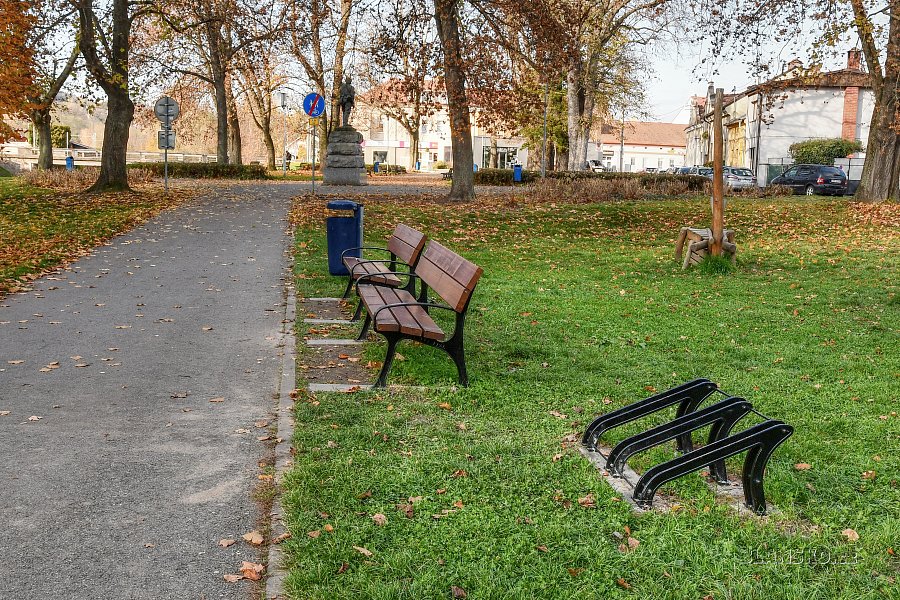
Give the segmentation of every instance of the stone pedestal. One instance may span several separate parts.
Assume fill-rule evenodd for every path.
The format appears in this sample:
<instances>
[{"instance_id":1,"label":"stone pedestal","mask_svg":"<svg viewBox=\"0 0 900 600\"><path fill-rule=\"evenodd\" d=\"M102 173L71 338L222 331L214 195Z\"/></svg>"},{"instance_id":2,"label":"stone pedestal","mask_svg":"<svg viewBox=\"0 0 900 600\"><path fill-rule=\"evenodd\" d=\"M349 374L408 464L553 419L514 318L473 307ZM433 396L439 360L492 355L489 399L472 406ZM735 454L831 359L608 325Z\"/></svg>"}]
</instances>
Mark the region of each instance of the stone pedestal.
<instances>
[{"instance_id":1,"label":"stone pedestal","mask_svg":"<svg viewBox=\"0 0 900 600\"><path fill-rule=\"evenodd\" d=\"M348 125L334 129L328 139L327 149L323 172L323 179L325 185L367 185L367 177L361 143L364 136Z\"/></svg>"}]
</instances>

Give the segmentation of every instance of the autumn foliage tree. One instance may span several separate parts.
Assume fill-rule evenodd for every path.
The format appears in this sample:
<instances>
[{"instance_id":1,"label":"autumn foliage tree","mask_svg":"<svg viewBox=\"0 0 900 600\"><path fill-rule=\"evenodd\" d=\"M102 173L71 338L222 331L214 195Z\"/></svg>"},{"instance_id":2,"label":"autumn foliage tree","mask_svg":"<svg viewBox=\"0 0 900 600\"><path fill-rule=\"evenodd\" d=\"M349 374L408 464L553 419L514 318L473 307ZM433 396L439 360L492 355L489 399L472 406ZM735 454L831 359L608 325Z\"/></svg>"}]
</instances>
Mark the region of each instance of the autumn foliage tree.
<instances>
[{"instance_id":1,"label":"autumn foliage tree","mask_svg":"<svg viewBox=\"0 0 900 600\"><path fill-rule=\"evenodd\" d=\"M0 87L0 143L17 135L7 120L24 117L29 107L25 96L31 89L34 81L33 62L33 50L28 43L28 39L34 25L35 19L31 10L31 2L20 0L0 0L0 71L3 75L3 83Z\"/></svg>"}]
</instances>

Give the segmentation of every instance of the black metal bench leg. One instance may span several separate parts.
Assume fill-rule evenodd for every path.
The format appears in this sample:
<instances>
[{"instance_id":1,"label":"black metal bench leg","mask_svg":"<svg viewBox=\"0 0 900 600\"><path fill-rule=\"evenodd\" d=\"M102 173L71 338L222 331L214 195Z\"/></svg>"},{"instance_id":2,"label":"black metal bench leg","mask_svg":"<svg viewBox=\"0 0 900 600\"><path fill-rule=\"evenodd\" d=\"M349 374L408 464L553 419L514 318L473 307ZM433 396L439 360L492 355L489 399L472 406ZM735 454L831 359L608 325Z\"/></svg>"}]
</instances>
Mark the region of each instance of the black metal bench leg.
<instances>
[{"instance_id":1,"label":"black metal bench leg","mask_svg":"<svg viewBox=\"0 0 900 600\"><path fill-rule=\"evenodd\" d=\"M357 338L356 337L357 341L363 341L366 339L368 331L370 327L371 323L371 315L367 312L363 326Z\"/></svg>"},{"instance_id":2,"label":"black metal bench leg","mask_svg":"<svg viewBox=\"0 0 900 600\"><path fill-rule=\"evenodd\" d=\"M344 292L342 296L344 299L348 298L352 289L353 285L353 279L352 275L348 275L348 282Z\"/></svg>"},{"instance_id":3,"label":"black metal bench leg","mask_svg":"<svg viewBox=\"0 0 900 600\"><path fill-rule=\"evenodd\" d=\"M458 373L459 384L464 387L468 387L467 369L466 368L464 350L461 340L459 343L454 343L448 344L445 348L457 367Z\"/></svg>"},{"instance_id":4,"label":"black metal bench leg","mask_svg":"<svg viewBox=\"0 0 900 600\"><path fill-rule=\"evenodd\" d=\"M359 300L353 316L351 319L352 322L356 322L360 319L363 307L363 304L362 300Z\"/></svg>"},{"instance_id":5,"label":"black metal bench leg","mask_svg":"<svg viewBox=\"0 0 900 600\"><path fill-rule=\"evenodd\" d=\"M400 339L400 335L385 335L388 345L387 351L380 374L373 387L376 388L382 388L386 387L387 376L390 370L396 351L396 346Z\"/></svg>"}]
</instances>

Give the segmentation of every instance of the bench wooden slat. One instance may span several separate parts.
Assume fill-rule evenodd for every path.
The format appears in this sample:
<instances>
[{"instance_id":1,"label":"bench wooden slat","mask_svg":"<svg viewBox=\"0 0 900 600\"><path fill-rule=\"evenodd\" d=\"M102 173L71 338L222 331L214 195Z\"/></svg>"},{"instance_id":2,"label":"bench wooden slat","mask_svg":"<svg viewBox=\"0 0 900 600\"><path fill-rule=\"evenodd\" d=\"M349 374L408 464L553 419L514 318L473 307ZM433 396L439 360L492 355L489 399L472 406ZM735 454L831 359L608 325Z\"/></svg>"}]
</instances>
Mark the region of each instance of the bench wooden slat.
<instances>
[{"instance_id":1,"label":"bench wooden slat","mask_svg":"<svg viewBox=\"0 0 900 600\"><path fill-rule=\"evenodd\" d=\"M458 312L462 311L483 272L481 268L438 243L432 240L421 257L416 269L417 274L443 299Z\"/></svg>"},{"instance_id":2,"label":"bench wooden slat","mask_svg":"<svg viewBox=\"0 0 900 600\"><path fill-rule=\"evenodd\" d=\"M353 274L354 280L364 275L378 275L367 279L378 283L398 287L402 284L401 279L393 274L387 274L389 270L387 263L370 262L366 262L366 260L348 256L344 258L344 264Z\"/></svg>"},{"instance_id":3,"label":"bench wooden slat","mask_svg":"<svg viewBox=\"0 0 900 600\"><path fill-rule=\"evenodd\" d=\"M422 233L402 223L396 226L394 232L388 242L388 249L396 255L399 259L408 264L415 266L426 242L426 236Z\"/></svg>"},{"instance_id":4,"label":"bench wooden slat","mask_svg":"<svg viewBox=\"0 0 900 600\"><path fill-rule=\"evenodd\" d=\"M378 313L378 320L375 324L376 331L399 331L407 335L437 340L442 340L445 334L425 310L419 307L398 307L384 310ZM403 302L415 302L415 298L404 290L371 286L360 289L363 301L372 313L381 306Z\"/></svg>"}]
</instances>

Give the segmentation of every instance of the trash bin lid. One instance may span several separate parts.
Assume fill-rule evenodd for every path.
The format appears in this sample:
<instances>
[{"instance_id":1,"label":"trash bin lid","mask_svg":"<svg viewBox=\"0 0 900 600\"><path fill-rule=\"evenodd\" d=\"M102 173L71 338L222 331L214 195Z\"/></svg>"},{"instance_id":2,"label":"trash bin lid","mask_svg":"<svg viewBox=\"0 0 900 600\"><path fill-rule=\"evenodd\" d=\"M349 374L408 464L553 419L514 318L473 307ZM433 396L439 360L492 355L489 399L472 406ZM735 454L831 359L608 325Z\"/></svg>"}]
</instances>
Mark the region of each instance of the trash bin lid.
<instances>
[{"instance_id":1,"label":"trash bin lid","mask_svg":"<svg viewBox=\"0 0 900 600\"><path fill-rule=\"evenodd\" d=\"M348 200L335 200L328 202L327 209L338 210L357 210L358 206L360 206L356 202Z\"/></svg>"}]
</instances>

